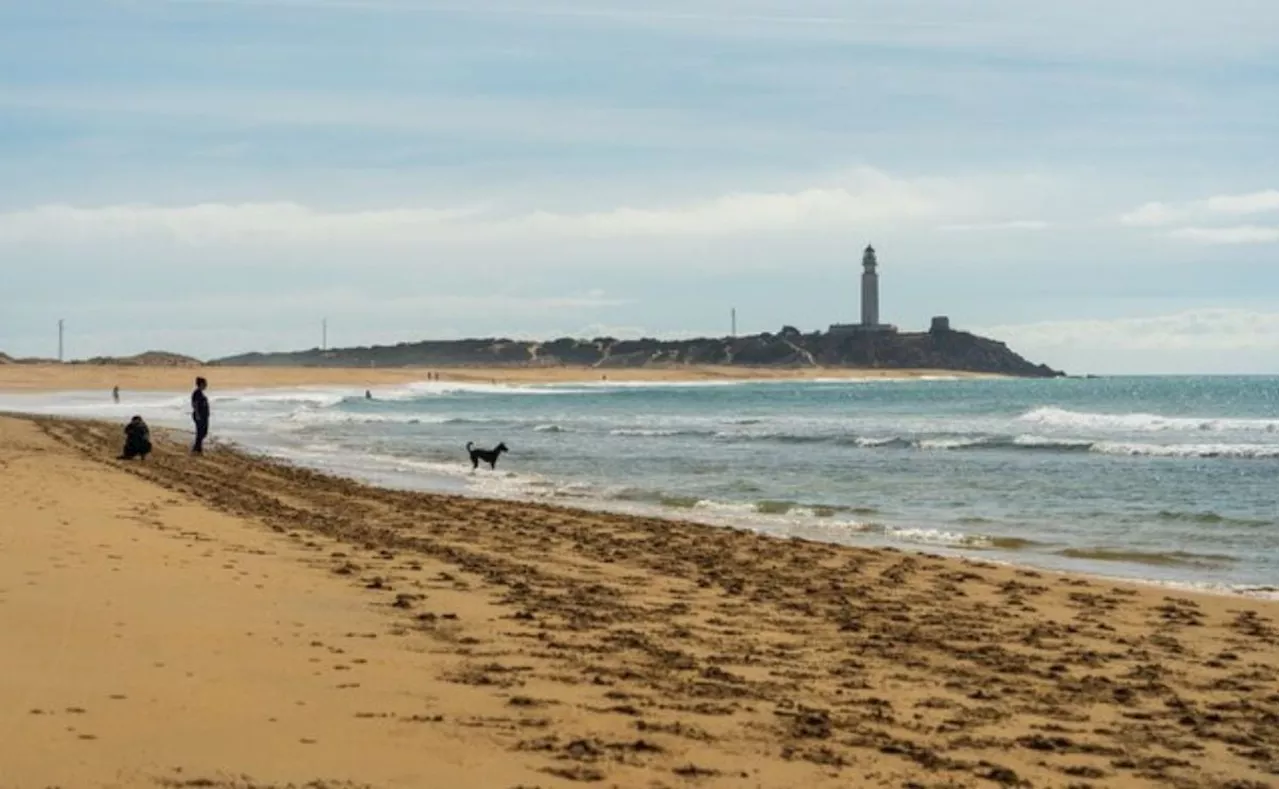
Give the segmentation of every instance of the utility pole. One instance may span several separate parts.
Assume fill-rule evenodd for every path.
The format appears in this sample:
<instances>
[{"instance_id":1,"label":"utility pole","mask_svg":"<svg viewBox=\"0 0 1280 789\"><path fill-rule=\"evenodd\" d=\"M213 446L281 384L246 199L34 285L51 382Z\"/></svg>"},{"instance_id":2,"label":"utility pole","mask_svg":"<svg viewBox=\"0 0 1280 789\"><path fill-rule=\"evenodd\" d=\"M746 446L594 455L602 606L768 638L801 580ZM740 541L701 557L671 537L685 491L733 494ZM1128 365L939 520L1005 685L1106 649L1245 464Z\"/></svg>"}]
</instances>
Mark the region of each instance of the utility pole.
<instances>
[{"instance_id":1,"label":"utility pole","mask_svg":"<svg viewBox=\"0 0 1280 789\"><path fill-rule=\"evenodd\" d=\"M64 319L58 319L58 361L61 362L64 360Z\"/></svg>"},{"instance_id":2,"label":"utility pole","mask_svg":"<svg viewBox=\"0 0 1280 789\"><path fill-rule=\"evenodd\" d=\"M736 339L736 308L731 308L731 337Z\"/></svg>"},{"instance_id":3,"label":"utility pole","mask_svg":"<svg viewBox=\"0 0 1280 789\"><path fill-rule=\"evenodd\" d=\"M322 351L327 351L327 317L322 320L322 345L321 347Z\"/></svg>"}]
</instances>

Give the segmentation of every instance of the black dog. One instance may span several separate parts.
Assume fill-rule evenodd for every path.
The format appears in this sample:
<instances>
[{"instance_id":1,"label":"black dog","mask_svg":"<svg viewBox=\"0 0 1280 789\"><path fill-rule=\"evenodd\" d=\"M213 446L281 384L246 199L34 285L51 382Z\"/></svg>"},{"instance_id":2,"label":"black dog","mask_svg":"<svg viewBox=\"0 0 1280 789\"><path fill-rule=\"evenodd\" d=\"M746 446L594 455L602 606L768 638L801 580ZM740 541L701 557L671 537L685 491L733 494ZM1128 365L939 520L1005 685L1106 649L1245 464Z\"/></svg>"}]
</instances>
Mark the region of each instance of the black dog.
<instances>
[{"instance_id":1,"label":"black dog","mask_svg":"<svg viewBox=\"0 0 1280 789\"><path fill-rule=\"evenodd\" d=\"M488 463L492 469L496 469L496 463L501 453L509 451L505 443L500 443L491 450L480 449L473 446L473 442L467 442L466 447L469 454L473 467L473 471L476 469L481 461Z\"/></svg>"}]
</instances>

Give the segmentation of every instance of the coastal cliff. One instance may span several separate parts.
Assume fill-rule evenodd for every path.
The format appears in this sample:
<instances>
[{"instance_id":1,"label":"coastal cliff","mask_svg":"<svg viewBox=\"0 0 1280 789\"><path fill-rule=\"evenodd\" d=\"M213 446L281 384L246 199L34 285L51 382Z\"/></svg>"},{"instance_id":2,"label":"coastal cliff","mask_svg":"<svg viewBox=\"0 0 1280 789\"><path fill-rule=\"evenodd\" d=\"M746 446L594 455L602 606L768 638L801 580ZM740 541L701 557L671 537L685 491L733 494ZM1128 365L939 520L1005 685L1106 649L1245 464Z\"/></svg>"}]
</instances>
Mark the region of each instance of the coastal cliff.
<instances>
[{"instance_id":1,"label":"coastal cliff","mask_svg":"<svg viewBox=\"0 0 1280 789\"><path fill-rule=\"evenodd\" d=\"M596 338L591 340L564 338L543 342L488 339L425 341L393 345L275 353L251 353L214 360L209 364L229 366L353 367L498 366L582 366L603 368L675 367L687 365L724 365L758 367L832 367L886 369L939 369L1029 377L1057 377L1064 373L1029 361L1008 348L1004 343L965 332L948 330L912 333L878 332L816 332L805 334L789 326L778 332L730 338L696 338L677 340Z\"/></svg>"}]
</instances>

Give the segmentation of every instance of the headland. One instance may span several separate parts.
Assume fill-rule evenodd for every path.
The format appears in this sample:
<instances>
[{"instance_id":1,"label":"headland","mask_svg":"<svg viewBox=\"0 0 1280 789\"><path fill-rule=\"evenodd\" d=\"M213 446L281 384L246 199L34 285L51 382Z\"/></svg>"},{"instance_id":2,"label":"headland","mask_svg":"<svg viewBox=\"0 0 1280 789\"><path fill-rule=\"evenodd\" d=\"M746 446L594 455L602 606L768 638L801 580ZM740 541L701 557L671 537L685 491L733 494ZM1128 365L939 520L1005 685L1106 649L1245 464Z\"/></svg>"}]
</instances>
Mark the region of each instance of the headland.
<instances>
[{"instance_id":1,"label":"headland","mask_svg":"<svg viewBox=\"0 0 1280 789\"><path fill-rule=\"evenodd\" d=\"M803 333L791 326L776 332L734 337L709 337L672 340L646 339L624 340L608 337L589 339L564 338L543 342L496 338L413 342L395 345L311 350L281 353L250 353L214 360L209 364L230 366L339 367L367 368L428 367L592 368L607 374L613 371L653 368L674 371L689 368L741 368L753 370L929 370L1031 377L1055 377L1063 374L1043 364L1034 364L1011 350L1005 343L941 325L927 332L845 331L838 326L826 331Z\"/></svg>"}]
</instances>

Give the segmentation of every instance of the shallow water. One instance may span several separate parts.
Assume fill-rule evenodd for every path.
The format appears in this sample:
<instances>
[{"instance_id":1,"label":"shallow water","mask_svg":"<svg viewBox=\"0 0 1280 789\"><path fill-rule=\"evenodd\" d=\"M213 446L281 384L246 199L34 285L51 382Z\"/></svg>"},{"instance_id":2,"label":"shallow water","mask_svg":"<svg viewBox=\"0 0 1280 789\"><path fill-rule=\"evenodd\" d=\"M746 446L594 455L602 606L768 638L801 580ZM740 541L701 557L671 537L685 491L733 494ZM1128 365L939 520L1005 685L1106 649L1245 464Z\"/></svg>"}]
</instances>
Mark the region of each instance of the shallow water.
<instances>
[{"instance_id":1,"label":"shallow water","mask_svg":"<svg viewBox=\"0 0 1280 789\"><path fill-rule=\"evenodd\" d=\"M1260 377L1153 377L1036 380L934 380L668 384L612 383L507 387L427 383L377 390L371 402L359 391L335 388L219 392L213 388L214 435L314 466L387 484L668 515L792 536L854 544L914 546L1050 567L1143 579L1214 586L1275 586L1277 582L1277 378ZM114 406L102 393L0 396L0 409L121 418L140 412L154 424L187 426L185 397L146 394ZM504 440L512 450L493 471L472 474L463 446L468 440L487 447Z\"/></svg>"}]
</instances>

